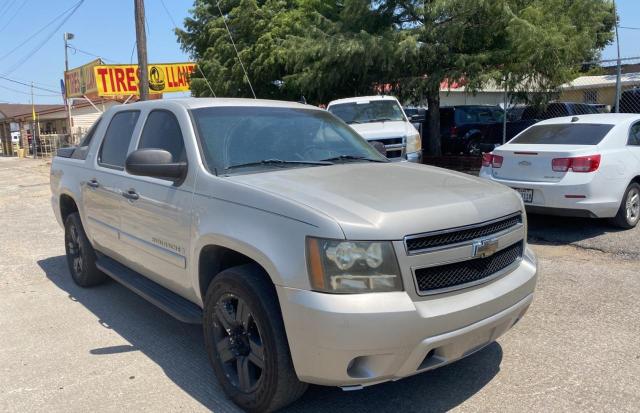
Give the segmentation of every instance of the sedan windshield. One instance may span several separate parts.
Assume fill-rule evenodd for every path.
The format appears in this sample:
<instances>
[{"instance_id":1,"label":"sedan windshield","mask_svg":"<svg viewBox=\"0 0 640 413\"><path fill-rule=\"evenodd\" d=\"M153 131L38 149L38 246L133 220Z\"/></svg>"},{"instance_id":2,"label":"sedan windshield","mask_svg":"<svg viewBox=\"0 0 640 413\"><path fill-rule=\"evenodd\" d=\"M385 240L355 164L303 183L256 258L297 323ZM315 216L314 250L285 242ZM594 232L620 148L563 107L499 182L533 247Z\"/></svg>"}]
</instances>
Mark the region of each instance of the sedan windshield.
<instances>
[{"instance_id":1,"label":"sedan windshield","mask_svg":"<svg viewBox=\"0 0 640 413\"><path fill-rule=\"evenodd\" d=\"M326 111L292 108L250 107L210 107L197 109L192 111L206 163L210 169L218 174L252 173L281 168L317 167L348 162L387 162L385 158L365 140L339 120Z\"/></svg>"},{"instance_id":2,"label":"sedan windshield","mask_svg":"<svg viewBox=\"0 0 640 413\"><path fill-rule=\"evenodd\" d=\"M390 121L406 121L402 109L395 100L376 100L374 101L356 102L350 103L336 104L329 107L329 111L340 118L348 124L359 123L366 123Z\"/></svg>"}]
</instances>

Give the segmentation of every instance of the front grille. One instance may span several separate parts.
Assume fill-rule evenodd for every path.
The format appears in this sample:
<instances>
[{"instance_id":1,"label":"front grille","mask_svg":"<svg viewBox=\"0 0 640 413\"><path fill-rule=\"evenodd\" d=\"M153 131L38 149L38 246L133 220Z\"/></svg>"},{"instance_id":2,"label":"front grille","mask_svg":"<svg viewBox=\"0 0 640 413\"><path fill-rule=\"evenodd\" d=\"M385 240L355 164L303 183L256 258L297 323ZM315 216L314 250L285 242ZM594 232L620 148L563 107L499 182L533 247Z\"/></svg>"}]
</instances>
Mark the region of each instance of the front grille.
<instances>
[{"instance_id":1,"label":"front grille","mask_svg":"<svg viewBox=\"0 0 640 413\"><path fill-rule=\"evenodd\" d=\"M467 284L481 282L485 279L508 267L522 257L523 253L523 242L519 242L500 251L489 257L473 259L456 263L439 266L417 269L414 272L419 293L425 294L432 293L438 290L447 289L454 287L460 287Z\"/></svg>"},{"instance_id":2,"label":"front grille","mask_svg":"<svg viewBox=\"0 0 640 413\"><path fill-rule=\"evenodd\" d=\"M495 234L504 231L522 223L522 214L518 214L489 222L468 227L454 228L449 230L428 234L430 233L415 236L407 237L406 242L406 248L408 253L415 253L423 250L465 242Z\"/></svg>"},{"instance_id":3,"label":"front grille","mask_svg":"<svg viewBox=\"0 0 640 413\"><path fill-rule=\"evenodd\" d=\"M404 138L402 137L396 137L394 138L389 138L375 139L374 141L380 142L386 145L394 145L403 144L404 142Z\"/></svg>"}]
</instances>

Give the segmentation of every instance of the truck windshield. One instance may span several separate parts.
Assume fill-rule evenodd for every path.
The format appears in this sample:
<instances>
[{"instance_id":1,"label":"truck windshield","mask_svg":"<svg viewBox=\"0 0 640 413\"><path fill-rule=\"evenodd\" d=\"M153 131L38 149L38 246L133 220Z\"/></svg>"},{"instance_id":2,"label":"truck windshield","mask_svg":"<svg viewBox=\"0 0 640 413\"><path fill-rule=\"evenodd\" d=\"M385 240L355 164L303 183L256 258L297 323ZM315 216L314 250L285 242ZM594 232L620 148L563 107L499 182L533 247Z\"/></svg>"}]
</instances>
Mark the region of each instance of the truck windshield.
<instances>
[{"instance_id":1,"label":"truck windshield","mask_svg":"<svg viewBox=\"0 0 640 413\"><path fill-rule=\"evenodd\" d=\"M210 170L220 174L252 173L279 168L293 168L325 166L340 162L387 162L385 158L365 140L329 113L318 110L291 108L252 107L209 107L192 110L205 160Z\"/></svg>"},{"instance_id":2,"label":"truck windshield","mask_svg":"<svg viewBox=\"0 0 640 413\"><path fill-rule=\"evenodd\" d=\"M346 103L333 105L329 107L329 111L340 118L348 124L359 123L367 123L389 121L406 121L402 109L395 100L377 100L375 101Z\"/></svg>"},{"instance_id":3,"label":"truck windshield","mask_svg":"<svg viewBox=\"0 0 640 413\"><path fill-rule=\"evenodd\" d=\"M554 124L533 126L523 132L510 142L512 144L536 144L559 145L596 145L600 143L607 134L613 127L613 125L601 124L574 124Z\"/></svg>"}]
</instances>

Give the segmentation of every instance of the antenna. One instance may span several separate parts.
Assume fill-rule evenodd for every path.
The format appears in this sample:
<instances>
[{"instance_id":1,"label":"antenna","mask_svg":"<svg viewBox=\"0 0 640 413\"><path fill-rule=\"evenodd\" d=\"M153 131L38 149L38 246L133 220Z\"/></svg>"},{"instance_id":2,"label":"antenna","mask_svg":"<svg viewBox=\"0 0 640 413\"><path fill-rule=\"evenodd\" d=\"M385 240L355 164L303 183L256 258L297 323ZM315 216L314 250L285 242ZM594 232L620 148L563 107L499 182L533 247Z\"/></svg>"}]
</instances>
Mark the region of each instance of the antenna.
<instances>
[{"instance_id":1,"label":"antenna","mask_svg":"<svg viewBox=\"0 0 640 413\"><path fill-rule=\"evenodd\" d=\"M248 75L243 63L240 57L235 43L229 28L227 24L226 19L220 7L220 3L219 0L216 4L224 23L226 29L234 49L238 60L240 64L250 88L254 99L258 99L257 98Z\"/></svg>"}]
</instances>

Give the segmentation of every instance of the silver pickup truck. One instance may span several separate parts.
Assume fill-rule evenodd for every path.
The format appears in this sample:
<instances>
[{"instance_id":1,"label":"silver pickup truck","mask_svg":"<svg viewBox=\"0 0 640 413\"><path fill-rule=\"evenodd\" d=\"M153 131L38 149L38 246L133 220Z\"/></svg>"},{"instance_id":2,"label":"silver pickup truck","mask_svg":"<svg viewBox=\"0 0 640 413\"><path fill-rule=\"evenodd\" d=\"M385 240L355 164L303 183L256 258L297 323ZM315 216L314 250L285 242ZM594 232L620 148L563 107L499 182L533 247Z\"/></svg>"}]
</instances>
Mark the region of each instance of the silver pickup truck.
<instances>
[{"instance_id":1,"label":"silver pickup truck","mask_svg":"<svg viewBox=\"0 0 640 413\"><path fill-rule=\"evenodd\" d=\"M527 226L521 196L507 187L451 171L405 162L391 163L348 126L326 111L296 103L235 99L188 99L117 105L104 114L78 147L61 150L51 165L52 207L64 230L70 275L80 287L94 286L113 278L183 322L203 324L206 349L216 375L227 395L246 411L275 411L301 396L309 383L353 389L399 379L445 365L481 349L507 331L523 316L533 299L538 264L526 242Z\"/></svg>"}]
</instances>

